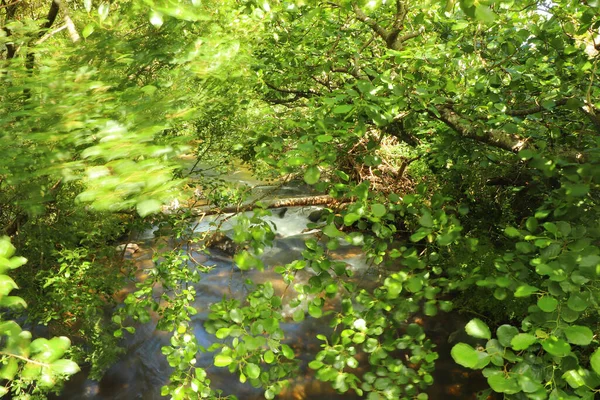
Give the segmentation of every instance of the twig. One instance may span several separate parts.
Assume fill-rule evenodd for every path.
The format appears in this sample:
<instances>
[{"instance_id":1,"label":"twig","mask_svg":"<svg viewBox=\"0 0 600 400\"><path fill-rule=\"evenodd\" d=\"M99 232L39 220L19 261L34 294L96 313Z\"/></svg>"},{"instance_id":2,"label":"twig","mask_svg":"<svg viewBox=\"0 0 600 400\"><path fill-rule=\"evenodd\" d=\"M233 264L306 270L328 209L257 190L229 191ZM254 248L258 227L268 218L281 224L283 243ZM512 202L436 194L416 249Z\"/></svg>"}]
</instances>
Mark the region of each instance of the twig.
<instances>
[{"instance_id":1,"label":"twig","mask_svg":"<svg viewBox=\"0 0 600 400\"><path fill-rule=\"evenodd\" d=\"M1 351L0 354L5 356L12 357L19 359L31 364L38 365L43 367L50 368L51 366L50 364L44 363L27 358L19 355L7 352L6 352Z\"/></svg>"},{"instance_id":2,"label":"twig","mask_svg":"<svg viewBox=\"0 0 600 400\"><path fill-rule=\"evenodd\" d=\"M23 0L17 0L11 3L5 4L0 5L0 8L7 8L18 3L22 1Z\"/></svg>"},{"instance_id":3,"label":"twig","mask_svg":"<svg viewBox=\"0 0 600 400\"><path fill-rule=\"evenodd\" d=\"M74 43L78 42L80 40L80 36L76 29L74 24L72 20L69 16L65 11L63 6L63 9L65 24L67 28L72 41Z\"/></svg>"},{"instance_id":4,"label":"twig","mask_svg":"<svg viewBox=\"0 0 600 400\"><path fill-rule=\"evenodd\" d=\"M57 33L63 30L68 28L67 24L64 24L58 28L48 33L41 38L37 41L36 40L35 44L38 45L44 42Z\"/></svg>"},{"instance_id":5,"label":"twig","mask_svg":"<svg viewBox=\"0 0 600 400\"><path fill-rule=\"evenodd\" d=\"M534 114L542 111L546 109L544 107L540 105L536 105L528 108L513 110L506 111L506 114L512 116L524 116ZM568 100L566 97L555 102L555 106L562 106L566 104Z\"/></svg>"}]
</instances>

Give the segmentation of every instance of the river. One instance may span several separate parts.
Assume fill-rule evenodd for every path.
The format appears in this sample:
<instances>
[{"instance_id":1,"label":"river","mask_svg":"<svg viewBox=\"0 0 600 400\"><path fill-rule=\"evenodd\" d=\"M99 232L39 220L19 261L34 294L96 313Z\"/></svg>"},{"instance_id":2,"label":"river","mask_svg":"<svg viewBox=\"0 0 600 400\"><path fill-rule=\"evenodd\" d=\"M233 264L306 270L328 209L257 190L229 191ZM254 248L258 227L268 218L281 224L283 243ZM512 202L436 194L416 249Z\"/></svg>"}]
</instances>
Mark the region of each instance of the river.
<instances>
[{"instance_id":1,"label":"river","mask_svg":"<svg viewBox=\"0 0 600 400\"><path fill-rule=\"evenodd\" d=\"M243 272L236 267L229 256L217 250L208 255L201 253L193 253L195 258L212 267L195 286L197 294L194 306L198 312L193 318L194 331L199 344L207 348L218 339L206 332L204 326L210 305L221 300L224 295L244 301L248 293L247 278L257 282L272 282L276 295L282 295L286 289L280 275L274 272L271 267L284 264L300 257L305 241L313 235L305 230L309 214L318 208L312 207L296 207L288 209L274 209L269 220L276 228L276 238L272 247L261 256L266 268L263 272L254 270ZM125 334L122 342L125 352L118 362L110 368L99 382L87 379L84 371L71 378L62 394L54 398L64 400L122 400L141 399L145 400L164 399L160 394L160 387L165 385L170 374L170 369L160 348L169 344L170 334L156 329L156 318L149 323L137 325L135 334ZM475 399L477 391L486 386L480 375L457 366L449 356L451 345L448 339L463 327L468 318L455 315L440 314L434 318L416 317L413 322L419 323L436 344L441 357L436 363L435 383L429 390L430 399ZM316 339L316 333L328 333L329 329L322 319L307 318L298 324L293 322L289 311L289 322L284 323L285 340L294 350L296 355L301 361L301 373L292 378L288 389L279 395L277 399L294 400L310 399L315 400L355 399L360 398L352 393L336 394L327 383L318 382L307 364L320 349L321 342ZM262 392L247 384L241 384L238 378L223 368L212 367L213 353L198 353L196 366L206 368L213 389L222 389L225 394L232 394L243 400L264 399ZM172 241L164 238L154 238L153 232L149 231L138 237L139 250L130 255L136 266L138 280L142 280L153 267L152 256L157 240ZM346 244L331 254L333 258L344 261L363 281L368 281L370 271L360 249ZM198 235L210 229L216 217L206 217L193 228ZM222 224L222 230L227 233L235 222L235 217ZM308 280L312 274L305 271L296 277L297 281ZM283 187L286 196L298 192L298 187ZM289 288L284 297L284 303L296 294ZM122 298L135 287L133 282L122 294ZM305 194L301 188L299 194Z\"/></svg>"}]
</instances>

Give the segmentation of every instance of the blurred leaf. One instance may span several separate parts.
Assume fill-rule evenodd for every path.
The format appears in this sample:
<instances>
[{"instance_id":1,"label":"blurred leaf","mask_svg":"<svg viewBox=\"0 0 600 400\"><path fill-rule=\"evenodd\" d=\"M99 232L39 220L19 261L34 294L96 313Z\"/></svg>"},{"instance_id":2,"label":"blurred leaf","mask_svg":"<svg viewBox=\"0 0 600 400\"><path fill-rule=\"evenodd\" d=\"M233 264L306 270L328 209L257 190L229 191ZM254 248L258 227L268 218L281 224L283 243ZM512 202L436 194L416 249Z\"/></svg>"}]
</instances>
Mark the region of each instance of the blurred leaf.
<instances>
[{"instance_id":1,"label":"blurred leaf","mask_svg":"<svg viewBox=\"0 0 600 400\"><path fill-rule=\"evenodd\" d=\"M306 170L304 174L304 180L307 184L312 185L316 184L319 180L320 176L320 172L317 166L311 166L306 169Z\"/></svg>"},{"instance_id":2,"label":"blurred leaf","mask_svg":"<svg viewBox=\"0 0 600 400\"><path fill-rule=\"evenodd\" d=\"M70 360L62 359L53 362L49 367L55 372L61 374L67 375L71 375L76 373L80 371L79 366L74 362Z\"/></svg>"},{"instance_id":3,"label":"blurred leaf","mask_svg":"<svg viewBox=\"0 0 600 400\"><path fill-rule=\"evenodd\" d=\"M149 200L145 200L138 203L136 207L139 215L143 217L153 214L157 213L161 210L162 204L156 200L151 199Z\"/></svg>"}]
</instances>

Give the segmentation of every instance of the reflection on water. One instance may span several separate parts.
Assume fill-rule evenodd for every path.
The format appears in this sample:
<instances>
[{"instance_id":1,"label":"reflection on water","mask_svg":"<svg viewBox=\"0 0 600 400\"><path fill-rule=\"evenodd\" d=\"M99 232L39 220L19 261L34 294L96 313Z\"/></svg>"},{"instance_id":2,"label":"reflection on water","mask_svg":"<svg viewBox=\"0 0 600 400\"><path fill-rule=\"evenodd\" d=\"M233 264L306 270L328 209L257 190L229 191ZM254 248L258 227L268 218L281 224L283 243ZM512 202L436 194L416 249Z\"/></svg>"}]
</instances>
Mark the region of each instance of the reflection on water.
<instances>
[{"instance_id":1,"label":"reflection on water","mask_svg":"<svg viewBox=\"0 0 600 400\"><path fill-rule=\"evenodd\" d=\"M270 267L287 263L297 259L304 248L304 242L309 236L304 233L308 215L314 207L288 209L283 218L271 216L270 221L277 229L277 238L273 247L264 252L263 261L267 267L264 272L254 271L243 272L234 267L230 259L222 256L209 257L204 254L193 253L193 257L212 267L195 287L197 293L195 307L199 312L191 318L198 344L207 348L218 339L206 332L204 328L210 305L221 300L226 295L243 301L247 297L249 290L245 283L248 278L258 283L271 281L277 295L285 293L284 302L297 295ZM108 370L100 382L94 382L85 378L85 373L80 373L69 382L59 399L127 400L132 399L154 400L161 399L160 388L165 385L170 374L170 369L160 348L169 344L170 333L156 330L157 315L151 322L137 326L135 335L126 334L123 340L126 353L117 363ZM316 339L316 333L328 333L327 322L308 317L302 323L289 322L282 324L287 343L292 347L301 363L300 373L292 380L290 386L277 398L293 400L312 399L316 400L337 399L354 399L359 397L351 393L341 394L334 393L329 384L317 381L307 364L320 349L321 342ZM417 320L437 344L440 354L435 375L435 385L430 391L430 399L474 399L476 391L484 387L480 378L456 366L449 356L451 345L447 343L449 335L463 326L465 321L455 316L439 315L433 320L421 319ZM196 366L206 368L213 389L222 389L225 394L234 394L241 400L264 399L262 391L241 382L225 368L213 367L213 353L198 353ZM332 257L343 261L361 277L367 269L364 257L356 248L346 245L335 252ZM150 245L133 255L138 269L136 278L142 281L153 266ZM310 271L301 271L297 274L295 283L307 282L311 275ZM197 232L209 230L214 220L205 219L196 228ZM224 232L230 230L235 222L234 218L222 224ZM133 284L120 294L121 299L135 288Z\"/></svg>"}]
</instances>

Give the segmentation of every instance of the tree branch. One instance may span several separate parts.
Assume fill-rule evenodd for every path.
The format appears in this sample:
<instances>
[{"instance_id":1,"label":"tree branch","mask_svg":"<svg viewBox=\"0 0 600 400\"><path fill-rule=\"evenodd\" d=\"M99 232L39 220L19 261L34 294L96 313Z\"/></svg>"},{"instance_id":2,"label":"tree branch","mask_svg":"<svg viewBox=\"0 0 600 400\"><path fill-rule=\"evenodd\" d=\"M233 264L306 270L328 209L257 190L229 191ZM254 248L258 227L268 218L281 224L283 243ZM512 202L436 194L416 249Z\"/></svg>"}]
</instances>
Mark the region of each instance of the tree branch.
<instances>
[{"instance_id":1,"label":"tree branch","mask_svg":"<svg viewBox=\"0 0 600 400\"><path fill-rule=\"evenodd\" d=\"M55 21L58 14L60 8L60 4L59 0L53 0L52 2L45 21L40 28L40 30L37 35L37 39L41 39L49 28L52 26ZM31 51L27 53L25 65L27 70L31 73L33 69L35 61L35 53ZM25 93L27 96L29 92L27 88Z\"/></svg>"},{"instance_id":2,"label":"tree branch","mask_svg":"<svg viewBox=\"0 0 600 400\"><path fill-rule=\"evenodd\" d=\"M265 85L274 90L283 93L289 94L293 94L299 97L309 98L315 96L319 95L321 94L312 90L306 91L297 90L293 89L280 88L268 82L264 81Z\"/></svg>"},{"instance_id":3,"label":"tree branch","mask_svg":"<svg viewBox=\"0 0 600 400\"><path fill-rule=\"evenodd\" d=\"M38 34L38 38L39 37L43 36L45 30L48 30L53 24L58 14L60 8L60 4L59 0L53 0L50 7L48 14L46 18L46 22L41 26L41 30Z\"/></svg>"},{"instance_id":4,"label":"tree branch","mask_svg":"<svg viewBox=\"0 0 600 400\"><path fill-rule=\"evenodd\" d=\"M345 73L350 75L359 80L369 80L368 76L363 73L358 69L357 68L339 67L332 67L330 72L341 73Z\"/></svg>"},{"instance_id":5,"label":"tree branch","mask_svg":"<svg viewBox=\"0 0 600 400\"><path fill-rule=\"evenodd\" d=\"M598 110L596 110L593 106L588 104L580 109L587 116L590 121L594 126L595 130L600 134L600 118L598 115Z\"/></svg>"},{"instance_id":6,"label":"tree branch","mask_svg":"<svg viewBox=\"0 0 600 400\"><path fill-rule=\"evenodd\" d=\"M63 17L73 44L74 43L78 42L80 39L80 35L79 35L66 7L63 3L59 3L60 10L62 11Z\"/></svg>"},{"instance_id":7,"label":"tree branch","mask_svg":"<svg viewBox=\"0 0 600 400\"><path fill-rule=\"evenodd\" d=\"M0 8L7 8L17 4L18 3L22 1L23 0L17 0L7 4L4 3L0 4Z\"/></svg>"},{"instance_id":8,"label":"tree branch","mask_svg":"<svg viewBox=\"0 0 600 400\"><path fill-rule=\"evenodd\" d=\"M404 3L400 0L396 0L396 12L395 19L393 25L394 29L400 31L403 29L404 25L404 21L406 17L408 11L407 8Z\"/></svg>"},{"instance_id":9,"label":"tree branch","mask_svg":"<svg viewBox=\"0 0 600 400\"><path fill-rule=\"evenodd\" d=\"M399 36L404 27L404 21L408 11L402 0L396 0L396 6L397 10L394 18L394 22L392 26L392 30L387 30L381 26L374 20L365 14L356 3L353 3L353 9L358 19L366 24L379 36L386 42L386 46L390 49L398 51L402 49L404 42L411 39L419 36L423 31L421 28L419 31L409 33L403 36Z\"/></svg>"},{"instance_id":10,"label":"tree branch","mask_svg":"<svg viewBox=\"0 0 600 400\"><path fill-rule=\"evenodd\" d=\"M10 21L14 18L18 5L18 1L7 4L6 0L2 0L2 7L6 7L6 21ZM14 43L6 43L5 45L7 49L7 59L12 59L16 54L17 49ZM11 30L7 28L0 28L5 31L7 37L11 36L12 34Z\"/></svg>"},{"instance_id":11,"label":"tree branch","mask_svg":"<svg viewBox=\"0 0 600 400\"><path fill-rule=\"evenodd\" d=\"M445 106L437 109L440 115L438 116L429 110L430 114L444 123L462 136L488 145L515 153L529 146L527 139L517 135L507 133L503 131L494 129L480 130L473 126L473 123L465 119L458 114L449 106Z\"/></svg>"},{"instance_id":12,"label":"tree branch","mask_svg":"<svg viewBox=\"0 0 600 400\"><path fill-rule=\"evenodd\" d=\"M356 3L353 3L353 9L358 19L366 24L378 35L387 43L390 36L390 32L389 32L378 24L376 21L366 15L360 8Z\"/></svg>"},{"instance_id":13,"label":"tree branch","mask_svg":"<svg viewBox=\"0 0 600 400\"><path fill-rule=\"evenodd\" d=\"M69 27L65 24L49 32L34 43L37 45L40 44L44 42L50 38L57 33L64 30L68 28Z\"/></svg>"},{"instance_id":14,"label":"tree branch","mask_svg":"<svg viewBox=\"0 0 600 400\"><path fill-rule=\"evenodd\" d=\"M419 31L412 32L407 34L400 37L392 44L391 48L398 51L402 49L402 47L403 43L409 40L417 37L421 35L424 30L420 29Z\"/></svg>"},{"instance_id":15,"label":"tree branch","mask_svg":"<svg viewBox=\"0 0 600 400\"><path fill-rule=\"evenodd\" d=\"M535 105L527 108L506 111L506 115L520 117L538 113L546 110L543 106L539 105ZM590 121L594 127L597 132L600 133L600 119L598 116L598 112L592 107L586 105L580 108L581 112L583 112ZM564 98L555 102L555 107L563 106L566 105L569 99L568 98Z\"/></svg>"},{"instance_id":16,"label":"tree branch","mask_svg":"<svg viewBox=\"0 0 600 400\"><path fill-rule=\"evenodd\" d=\"M540 105L536 105L531 107L522 109L514 110L510 110L506 111L506 114L512 116L524 116L533 114L541 112L545 110L545 108L544 107ZM557 101L556 100L555 106L562 106L566 104L568 100L567 98L564 98Z\"/></svg>"}]
</instances>

